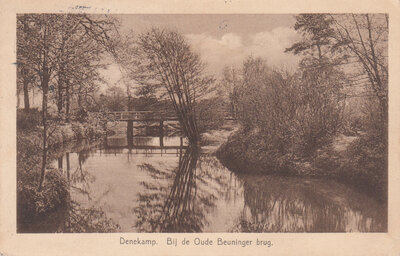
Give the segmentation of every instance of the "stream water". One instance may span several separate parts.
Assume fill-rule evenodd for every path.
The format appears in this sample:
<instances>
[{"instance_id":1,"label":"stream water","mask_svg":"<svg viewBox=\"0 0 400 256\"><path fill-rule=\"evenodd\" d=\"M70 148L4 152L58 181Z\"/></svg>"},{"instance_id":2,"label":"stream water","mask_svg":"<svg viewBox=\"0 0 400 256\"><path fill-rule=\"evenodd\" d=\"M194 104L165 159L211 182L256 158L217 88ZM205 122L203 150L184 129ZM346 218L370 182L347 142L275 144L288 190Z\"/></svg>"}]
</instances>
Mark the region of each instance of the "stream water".
<instances>
[{"instance_id":1,"label":"stream water","mask_svg":"<svg viewBox=\"0 0 400 256\"><path fill-rule=\"evenodd\" d=\"M186 147L186 141L176 137L164 137L164 149L156 148L160 143L158 137L135 137L133 147L128 148L126 137L114 137L108 139L106 144L97 147L75 150L66 150L53 165L63 171L70 181L72 199L84 208L95 207L102 210L107 217L119 225L121 232L385 232L387 228L386 210L375 200L344 185L336 182L317 179L260 175L237 175L224 167L214 156Z\"/></svg>"}]
</instances>

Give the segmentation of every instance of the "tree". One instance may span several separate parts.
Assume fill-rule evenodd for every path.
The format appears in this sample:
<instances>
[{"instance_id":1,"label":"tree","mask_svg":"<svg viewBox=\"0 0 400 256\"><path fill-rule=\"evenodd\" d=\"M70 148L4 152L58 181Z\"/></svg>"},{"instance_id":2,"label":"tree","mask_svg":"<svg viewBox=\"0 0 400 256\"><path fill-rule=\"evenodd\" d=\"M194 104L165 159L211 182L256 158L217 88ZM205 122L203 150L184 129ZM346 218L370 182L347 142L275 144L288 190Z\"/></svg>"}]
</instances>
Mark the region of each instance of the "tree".
<instances>
[{"instance_id":1,"label":"tree","mask_svg":"<svg viewBox=\"0 0 400 256\"><path fill-rule=\"evenodd\" d=\"M125 94L122 88L121 88L117 86L111 86L113 87L109 87L106 92L105 98L107 109L111 111L123 111L125 106L124 104L125 100Z\"/></svg>"},{"instance_id":2,"label":"tree","mask_svg":"<svg viewBox=\"0 0 400 256\"><path fill-rule=\"evenodd\" d=\"M341 15L332 15L336 32L334 36L337 45L343 45L347 51L359 64L359 66L362 70L364 75L366 74L368 79L367 85L372 93L378 100L380 108L381 121L385 126L387 125L388 105L388 30L389 26L387 14L345 14Z\"/></svg>"},{"instance_id":3,"label":"tree","mask_svg":"<svg viewBox=\"0 0 400 256\"><path fill-rule=\"evenodd\" d=\"M334 37L335 31L333 27L334 20L328 14L303 14L296 16L295 30L301 33L302 37L299 41L295 43L290 47L285 50L285 52L292 52L295 54L301 54L304 56L300 63L300 67L303 73L303 78L314 82L315 86L321 87L325 90L333 92L339 97L339 91L346 80L345 76L341 69L340 65L345 64L348 58L348 55L343 53L343 50L333 37Z\"/></svg>"},{"instance_id":4,"label":"tree","mask_svg":"<svg viewBox=\"0 0 400 256\"><path fill-rule=\"evenodd\" d=\"M296 16L296 22L294 26L294 30L301 32L302 38L300 41L295 43L284 51L288 52L292 52L295 54L305 54L321 61L329 55L331 54L332 47L331 41L331 37L333 30L331 26L333 22L329 16L325 14L303 14Z\"/></svg>"},{"instance_id":5,"label":"tree","mask_svg":"<svg viewBox=\"0 0 400 256\"><path fill-rule=\"evenodd\" d=\"M101 52L97 46L93 48L92 44L98 44L108 51L112 51L112 44L108 32L113 24L112 21L102 20L97 21L86 14L80 15L33 14L26 14L17 16L17 29L18 41L17 64L21 71L20 74L24 81L32 75L37 81L42 94L43 154L41 172L38 187L39 192L42 189L47 161L48 139L52 132L48 133L48 111L49 89L53 88L55 84L58 84L58 94L62 96L63 90L66 87L67 104L69 100L70 95L69 88L83 78L93 76L94 68L92 65L93 61L97 60ZM78 76L83 72L87 73L83 76ZM92 67L88 73L87 66ZM81 33L76 33L80 28ZM28 69L29 73L24 72Z\"/></svg>"},{"instance_id":6,"label":"tree","mask_svg":"<svg viewBox=\"0 0 400 256\"><path fill-rule=\"evenodd\" d=\"M18 21L20 24L20 34L24 44L20 46L18 54L20 57L20 64L23 68L28 67L33 69L40 82L40 88L42 92L42 112L43 134L43 143L42 166L38 188L39 192L42 189L47 159L47 153L48 149L47 145L48 133L47 113L48 101L49 83L54 73L56 65L56 47L58 23L56 15L44 14L32 14L28 15L22 15L18 17Z\"/></svg>"},{"instance_id":7,"label":"tree","mask_svg":"<svg viewBox=\"0 0 400 256\"><path fill-rule=\"evenodd\" d=\"M227 93L227 98L229 99L230 109L233 115L237 114L236 113L238 101L238 97L237 92L240 81L240 75L238 71L238 70L233 67L225 67L222 72L222 76L223 76L221 83L223 91L223 93Z\"/></svg>"},{"instance_id":8,"label":"tree","mask_svg":"<svg viewBox=\"0 0 400 256\"><path fill-rule=\"evenodd\" d=\"M347 70L347 79L341 79L339 84L349 87L354 91L357 86L362 85L366 86L366 92L361 96L374 96L379 101L381 121L383 124L387 124L387 101L388 65L387 58L388 16L384 14L337 14L333 15L325 14L301 14L296 17L296 23L294 28L302 33L302 39L286 50L298 54L302 53L309 56L302 61L303 66L314 72L326 67L337 71L336 76L340 71ZM318 53L317 61L312 61L316 53Z\"/></svg>"},{"instance_id":9,"label":"tree","mask_svg":"<svg viewBox=\"0 0 400 256\"><path fill-rule=\"evenodd\" d=\"M81 110L82 106L82 100L81 93L85 92L87 98L87 92L94 89L96 83L103 82L98 69L105 68L106 64L100 60L108 50L112 52L113 47L111 41L110 34L115 33L114 20L107 17L70 14L65 15L59 15L59 20L62 30L59 37L57 57L57 93L56 97L59 114L65 108L66 120L69 121L71 100L73 95L78 94L78 105Z\"/></svg>"},{"instance_id":10,"label":"tree","mask_svg":"<svg viewBox=\"0 0 400 256\"><path fill-rule=\"evenodd\" d=\"M173 31L157 29L154 28L147 33L141 34L135 42L129 58L123 62L131 70L131 76L139 85L146 86L151 86L158 89L163 88L172 103L181 125L183 131L191 143L197 143L199 139L199 133L197 125L195 109L197 99L207 92L213 79L203 74L204 70L204 66L198 55L193 52L183 36L177 32Z\"/></svg>"},{"instance_id":11,"label":"tree","mask_svg":"<svg viewBox=\"0 0 400 256\"><path fill-rule=\"evenodd\" d=\"M33 83L35 79L35 74L33 68L29 64L29 53L26 48L26 45L29 44L30 39L29 38L29 21L28 16L19 16L17 20L17 65L18 63L17 72L18 73L17 80L17 89L18 101L19 99L20 91L23 90L24 106L25 111L28 111L30 108L29 94L29 90Z\"/></svg>"}]
</instances>

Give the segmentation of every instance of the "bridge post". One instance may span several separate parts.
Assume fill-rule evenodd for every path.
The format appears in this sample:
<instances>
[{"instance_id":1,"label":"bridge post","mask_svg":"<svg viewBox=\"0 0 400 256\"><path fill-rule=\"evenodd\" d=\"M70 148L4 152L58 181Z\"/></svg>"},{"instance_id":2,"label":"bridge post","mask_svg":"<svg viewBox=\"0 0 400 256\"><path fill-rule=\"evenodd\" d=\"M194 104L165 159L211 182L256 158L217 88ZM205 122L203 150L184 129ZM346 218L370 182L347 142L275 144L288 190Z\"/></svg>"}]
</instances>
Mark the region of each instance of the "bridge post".
<instances>
[{"instance_id":1,"label":"bridge post","mask_svg":"<svg viewBox=\"0 0 400 256\"><path fill-rule=\"evenodd\" d=\"M160 123L159 129L159 133L160 147L164 147L163 136L164 138L164 129L163 120L161 120Z\"/></svg>"},{"instance_id":2,"label":"bridge post","mask_svg":"<svg viewBox=\"0 0 400 256\"><path fill-rule=\"evenodd\" d=\"M63 169L63 155L61 155L58 159L58 169L61 169L59 170Z\"/></svg>"},{"instance_id":3,"label":"bridge post","mask_svg":"<svg viewBox=\"0 0 400 256\"><path fill-rule=\"evenodd\" d=\"M133 122L132 120L128 120L127 123L127 142L129 147L132 147L133 145Z\"/></svg>"},{"instance_id":4,"label":"bridge post","mask_svg":"<svg viewBox=\"0 0 400 256\"><path fill-rule=\"evenodd\" d=\"M70 182L70 156L68 151L66 154L67 173L67 181Z\"/></svg>"}]
</instances>

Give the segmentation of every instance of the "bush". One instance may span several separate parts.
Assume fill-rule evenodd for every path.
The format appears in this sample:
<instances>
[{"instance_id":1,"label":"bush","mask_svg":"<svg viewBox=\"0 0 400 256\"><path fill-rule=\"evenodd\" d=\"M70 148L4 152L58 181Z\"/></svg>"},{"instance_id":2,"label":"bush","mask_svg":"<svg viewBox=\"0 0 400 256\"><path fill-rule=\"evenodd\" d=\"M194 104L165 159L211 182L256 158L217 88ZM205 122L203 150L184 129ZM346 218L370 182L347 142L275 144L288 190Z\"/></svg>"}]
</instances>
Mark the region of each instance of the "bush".
<instances>
[{"instance_id":1,"label":"bush","mask_svg":"<svg viewBox=\"0 0 400 256\"><path fill-rule=\"evenodd\" d=\"M20 130L32 130L38 126L40 124L41 120L41 112L40 112L36 109L22 110L24 109L18 109L17 112L17 129Z\"/></svg>"},{"instance_id":2,"label":"bush","mask_svg":"<svg viewBox=\"0 0 400 256\"><path fill-rule=\"evenodd\" d=\"M293 174L294 170L292 161L290 161L294 156L291 154L282 154L270 144L266 143L262 136L256 132L250 133L242 129L229 137L228 141L225 143L217 150L216 155L224 165L233 171L238 172L268 173Z\"/></svg>"},{"instance_id":3,"label":"bush","mask_svg":"<svg viewBox=\"0 0 400 256\"><path fill-rule=\"evenodd\" d=\"M85 137L85 129L84 125L78 122L75 122L71 124L71 127L73 132L76 139L81 139Z\"/></svg>"},{"instance_id":4,"label":"bush","mask_svg":"<svg viewBox=\"0 0 400 256\"><path fill-rule=\"evenodd\" d=\"M378 135L369 133L364 135L352 142L346 151L342 169L343 171L342 176L346 177L352 181L356 185L373 194L378 195L378 198L385 200L387 196L388 166L387 143L385 143L385 139Z\"/></svg>"},{"instance_id":5,"label":"bush","mask_svg":"<svg viewBox=\"0 0 400 256\"><path fill-rule=\"evenodd\" d=\"M43 188L40 192L37 189L39 181L39 168L29 171L19 170L17 178L17 209L18 223L21 224L29 222L43 215L56 210L59 207L66 204L69 199L69 193L67 181L65 179L57 170L47 170L45 181Z\"/></svg>"},{"instance_id":6,"label":"bush","mask_svg":"<svg viewBox=\"0 0 400 256\"><path fill-rule=\"evenodd\" d=\"M315 151L337 132L341 110L341 104L335 96L337 85L330 81L320 81L321 79L305 72L301 74L290 74L269 68L263 60L250 58L243 64L243 78L236 87L237 101L237 110L240 124L248 132L257 131L265 141L272 148L278 151L281 156L292 154L304 157L310 157L314 155Z\"/></svg>"},{"instance_id":7,"label":"bush","mask_svg":"<svg viewBox=\"0 0 400 256\"><path fill-rule=\"evenodd\" d=\"M88 117L88 113L86 109L82 108L78 110L74 115L72 119L75 121L83 123L81 122L83 122L87 121Z\"/></svg>"}]
</instances>

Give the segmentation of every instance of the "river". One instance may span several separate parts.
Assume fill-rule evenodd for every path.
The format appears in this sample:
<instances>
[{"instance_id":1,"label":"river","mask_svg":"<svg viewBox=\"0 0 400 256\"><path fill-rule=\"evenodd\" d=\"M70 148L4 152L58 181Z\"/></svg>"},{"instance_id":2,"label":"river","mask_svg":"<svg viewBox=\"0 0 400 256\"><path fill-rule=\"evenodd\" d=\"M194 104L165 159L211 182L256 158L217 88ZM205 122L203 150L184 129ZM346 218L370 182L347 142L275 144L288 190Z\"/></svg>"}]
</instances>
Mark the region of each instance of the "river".
<instances>
[{"instance_id":1,"label":"river","mask_svg":"<svg viewBox=\"0 0 400 256\"><path fill-rule=\"evenodd\" d=\"M58 159L52 165L58 168L67 176L70 183L71 198L80 208L87 209L93 208L101 210L101 215L117 225L120 232L385 232L387 228L386 212L378 202L368 196L337 182L318 179L264 175L237 175L224 167L213 155L197 149L185 148L187 141L178 137L164 137L164 145L167 149L158 149L159 137L134 137L134 146L128 149L126 137L110 137L104 144L92 147L77 147L63 151ZM89 230L77 230L82 233Z\"/></svg>"}]
</instances>

